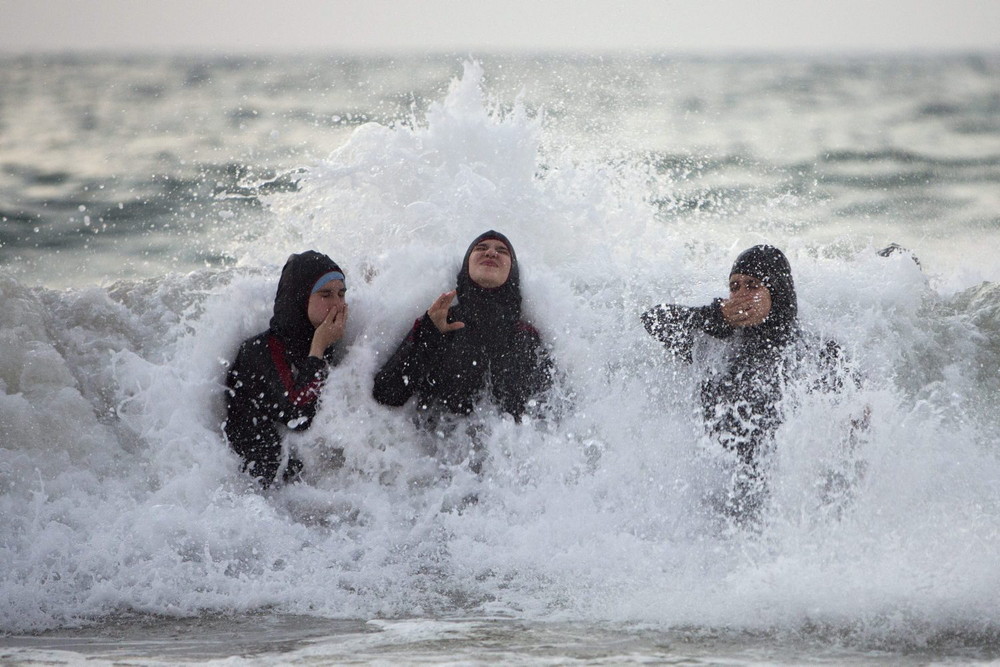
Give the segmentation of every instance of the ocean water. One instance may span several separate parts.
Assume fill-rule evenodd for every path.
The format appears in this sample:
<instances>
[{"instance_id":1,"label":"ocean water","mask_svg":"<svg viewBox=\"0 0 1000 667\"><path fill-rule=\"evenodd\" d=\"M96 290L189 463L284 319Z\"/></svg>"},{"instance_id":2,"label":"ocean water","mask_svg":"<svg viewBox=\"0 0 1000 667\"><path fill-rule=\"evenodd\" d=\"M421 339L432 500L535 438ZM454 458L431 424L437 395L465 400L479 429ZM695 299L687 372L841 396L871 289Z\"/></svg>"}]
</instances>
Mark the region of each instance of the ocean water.
<instances>
[{"instance_id":1,"label":"ocean water","mask_svg":"<svg viewBox=\"0 0 1000 667\"><path fill-rule=\"evenodd\" d=\"M724 59L554 57L292 58L5 57L0 70L0 659L6 662L102 660L159 663L227 658L307 664L394 661L841 663L960 662L1000 658L1000 417L1000 54ZM638 324L637 314L656 302L701 304L724 292L729 264L741 249L761 241L782 246L792 262L804 326L839 341L864 384L833 397L802 393L778 434L767 472L772 493L760 527L736 526L716 509L730 463L695 423L697 376L672 362ZM481 479L449 461L461 440L419 433L406 410L380 407L370 398L372 376L412 322L452 282L468 240L489 227L509 235L521 261L527 314L550 345L560 373L549 418L518 423L485 410L480 416L490 457ZM303 482L262 494L251 488L221 436L221 380L239 341L266 327L280 267L288 254L308 248L328 253L346 268L351 309L346 360L332 372L314 426L290 439L309 467ZM868 412L871 426L852 435L850 422ZM879 256L891 242L908 251Z\"/></svg>"}]
</instances>

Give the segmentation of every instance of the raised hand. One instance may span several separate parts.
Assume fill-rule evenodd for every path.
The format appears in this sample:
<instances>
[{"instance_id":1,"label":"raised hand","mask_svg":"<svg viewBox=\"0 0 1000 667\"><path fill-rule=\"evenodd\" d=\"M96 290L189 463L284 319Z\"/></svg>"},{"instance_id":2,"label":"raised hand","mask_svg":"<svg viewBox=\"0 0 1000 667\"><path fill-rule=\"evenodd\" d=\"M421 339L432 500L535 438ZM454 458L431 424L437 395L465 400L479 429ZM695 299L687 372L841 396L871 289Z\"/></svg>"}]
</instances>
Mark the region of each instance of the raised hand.
<instances>
[{"instance_id":1,"label":"raised hand","mask_svg":"<svg viewBox=\"0 0 1000 667\"><path fill-rule=\"evenodd\" d=\"M348 315L348 307L346 303L341 306L333 307L320 325L315 329L310 348L310 356L322 358L327 348L343 337Z\"/></svg>"},{"instance_id":2,"label":"raised hand","mask_svg":"<svg viewBox=\"0 0 1000 667\"><path fill-rule=\"evenodd\" d=\"M732 326L739 327L754 326L761 323L768 316L770 309L770 302L765 303L762 295L746 292L741 293L728 299L723 300L721 304L722 315L726 322Z\"/></svg>"},{"instance_id":3,"label":"raised hand","mask_svg":"<svg viewBox=\"0 0 1000 667\"><path fill-rule=\"evenodd\" d=\"M465 326L463 322L455 322L449 323L447 319L450 306L457 293L457 289L441 294L432 304L426 313L440 333L447 333L460 329Z\"/></svg>"}]
</instances>

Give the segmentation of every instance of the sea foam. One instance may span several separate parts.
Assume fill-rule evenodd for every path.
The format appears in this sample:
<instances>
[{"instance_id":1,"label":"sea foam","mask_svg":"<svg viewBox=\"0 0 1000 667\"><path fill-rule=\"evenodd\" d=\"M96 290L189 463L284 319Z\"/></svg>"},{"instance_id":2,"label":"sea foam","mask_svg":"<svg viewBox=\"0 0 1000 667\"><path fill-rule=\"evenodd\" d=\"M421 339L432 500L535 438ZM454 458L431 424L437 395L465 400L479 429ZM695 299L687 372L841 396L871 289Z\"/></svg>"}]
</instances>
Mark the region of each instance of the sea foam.
<instances>
[{"instance_id":1,"label":"sea foam","mask_svg":"<svg viewBox=\"0 0 1000 667\"><path fill-rule=\"evenodd\" d=\"M903 642L951 632L997 633L1000 611L996 601L1000 464L988 434L995 431L997 290L968 284L942 297L911 258L795 234L774 226L681 222L649 194L672 187L668 177L640 160L601 161L548 143L542 116L488 100L481 66L471 63L426 117L359 126L342 147L298 173L295 191L262 196L271 224L233 243L239 266L82 289L46 290L0 276L1 571L0 629L10 632L68 626L115 614L191 615L262 610L343 618L495 616L795 633L809 628ZM739 249L766 240L784 247L793 265L805 327L839 341L864 384L833 397L804 394L778 435L768 474L773 493L761 528L750 531L721 517L712 501L726 486L731 459L704 435L696 420L698 378L692 368L671 362L641 328L637 314L655 302L704 303L723 292L728 266ZM539 417L517 422L485 406L474 416L491 457L480 479L461 464L464 436L421 432L406 408L385 408L371 399L371 378L434 297L451 288L468 240L490 227L509 235L521 262L526 313L552 350L559 378ZM222 378L240 340L266 328L280 266L288 254L308 248L328 253L345 267L351 311L345 361L331 372L313 427L288 439L308 464L303 482L261 494L246 478L222 436ZM851 422L868 411L871 426L852 436Z\"/></svg>"}]
</instances>

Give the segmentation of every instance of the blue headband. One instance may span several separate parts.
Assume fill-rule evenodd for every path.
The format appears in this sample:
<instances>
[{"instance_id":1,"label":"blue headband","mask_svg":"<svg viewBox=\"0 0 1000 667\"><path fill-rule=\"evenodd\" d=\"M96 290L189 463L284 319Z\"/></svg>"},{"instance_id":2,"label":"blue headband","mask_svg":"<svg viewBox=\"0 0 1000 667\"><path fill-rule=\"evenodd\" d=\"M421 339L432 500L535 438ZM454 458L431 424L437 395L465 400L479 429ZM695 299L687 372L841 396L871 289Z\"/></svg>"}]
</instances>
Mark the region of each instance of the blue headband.
<instances>
[{"instance_id":1,"label":"blue headband","mask_svg":"<svg viewBox=\"0 0 1000 667\"><path fill-rule=\"evenodd\" d=\"M315 293L324 287L329 281L338 280L345 281L345 277L344 274L338 271L332 271L325 274L317 280L312 289L311 294Z\"/></svg>"}]
</instances>

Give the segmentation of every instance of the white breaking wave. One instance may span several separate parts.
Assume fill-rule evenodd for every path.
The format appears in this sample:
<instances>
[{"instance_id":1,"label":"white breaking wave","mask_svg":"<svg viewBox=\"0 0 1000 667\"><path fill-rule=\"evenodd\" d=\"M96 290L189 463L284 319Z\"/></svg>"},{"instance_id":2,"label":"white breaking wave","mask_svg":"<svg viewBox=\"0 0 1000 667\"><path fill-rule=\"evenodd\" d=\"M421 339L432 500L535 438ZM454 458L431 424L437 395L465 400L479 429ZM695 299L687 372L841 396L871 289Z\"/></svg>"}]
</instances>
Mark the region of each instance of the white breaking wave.
<instances>
[{"instance_id":1,"label":"white breaking wave","mask_svg":"<svg viewBox=\"0 0 1000 667\"><path fill-rule=\"evenodd\" d=\"M308 168L297 191L268 198L273 224L237 247L241 266L97 288L51 291L0 276L0 631L54 628L121 612L179 615L264 609L344 618L477 616L643 623L795 632L809 626L884 638L950 631L995 633L1000 626L997 566L1000 463L994 449L998 312L1000 296L992 284L942 298L908 256L884 257L765 225L683 223L652 203L649 189L671 186L647 164L580 159L567 147L548 146L540 117L486 100L481 66L472 63L420 122L361 125L342 148ZM779 432L769 473L773 497L759 532L730 525L712 503L727 481L727 456L703 435L695 417L696 376L667 359L637 321L642 309L659 302L701 304L722 293L730 263L739 249L766 240L784 248L792 263L805 325L840 342L867 383L836 397L806 396ZM380 364L435 296L451 288L468 240L491 227L509 236L521 262L526 313L549 343L560 374L549 419L516 423L485 408L480 416L490 457L481 480L461 465L442 464L442 452L463 447L461 437L422 433L411 422L409 408L389 409L371 399L372 379ZM221 380L240 340L267 326L279 269L288 254L309 248L328 253L346 269L350 310L347 358L330 375L314 425L291 439L307 464L306 481L262 495L252 488L221 436ZM869 409L872 425L851 445L849 423ZM462 499L474 492L480 501L460 509Z\"/></svg>"}]
</instances>

